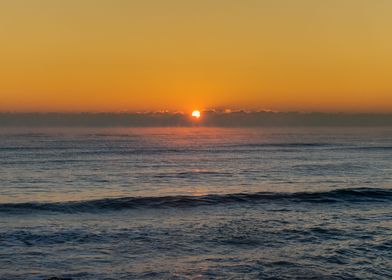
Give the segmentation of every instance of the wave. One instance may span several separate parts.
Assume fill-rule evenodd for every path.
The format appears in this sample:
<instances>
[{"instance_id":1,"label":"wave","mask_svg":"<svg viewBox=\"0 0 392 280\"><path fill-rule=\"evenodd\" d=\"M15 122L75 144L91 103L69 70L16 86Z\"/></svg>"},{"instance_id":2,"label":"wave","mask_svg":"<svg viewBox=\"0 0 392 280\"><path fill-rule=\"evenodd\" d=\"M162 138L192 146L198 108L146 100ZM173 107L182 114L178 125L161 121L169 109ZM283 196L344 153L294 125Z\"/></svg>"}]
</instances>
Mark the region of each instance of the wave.
<instances>
[{"instance_id":1,"label":"wave","mask_svg":"<svg viewBox=\"0 0 392 280\"><path fill-rule=\"evenodd\" d=\"M356 147L346 148L349 150L356 150L373 151L383 151L388 150L386 151L392 150L392 146L358 146L360 147Z\"/></svg>"},{"instance_id":2,"label":"wave","mask_svg":"<svg viewBox=\"0 0 392 280\"><path fill-rule=\"evenodd\" d=\"M233 144L227 145L224 147L241 148L323 148L343 150L367 150L371 151L376 150L374 151L383 150L392 150L392 146L358 146L347 144L341 143L309 142L295 142L291 143L255 143L237 144Z\"/></svg>"},{"instance_id":3,"label":"wave","mask_svg":"<svg viewBox=\"0 0 392 280\"><path fill-rule=\"evenodd\" d=\"M303 148L310 147L308 148L319 147L325 147L333 145L334 144L328 143L307 142L293 142L291 143L255 143L235 144L231 144L226 146L229 147L242 147L247 148L245 147L260 148L266 147L291 148L300 148L305 147Z\"/></svg>"},{"instance_id":4,"label":"wave","mask_svg":"<svg viewBox=\"0 0 392 280\"><path fill-rule=\"evenodd\" d=\"M349 203L372 202L392 202L392 189L368 188L353 188L351 189L340 189L323 192L308 192L286 193L265 192L251 193L219 194L213 194L202 196L173 196L151 197L136 197L110 198L95 200L46 203L33 202L23 203L6 203L0 204L0 212L17 213L31 213L34 211L49 211L66 213L93 212L105 210L118 210L133 209L156 208L181 208L223 204L252 203L274 202L293 203Z\"/></svg>"}]
</instances>

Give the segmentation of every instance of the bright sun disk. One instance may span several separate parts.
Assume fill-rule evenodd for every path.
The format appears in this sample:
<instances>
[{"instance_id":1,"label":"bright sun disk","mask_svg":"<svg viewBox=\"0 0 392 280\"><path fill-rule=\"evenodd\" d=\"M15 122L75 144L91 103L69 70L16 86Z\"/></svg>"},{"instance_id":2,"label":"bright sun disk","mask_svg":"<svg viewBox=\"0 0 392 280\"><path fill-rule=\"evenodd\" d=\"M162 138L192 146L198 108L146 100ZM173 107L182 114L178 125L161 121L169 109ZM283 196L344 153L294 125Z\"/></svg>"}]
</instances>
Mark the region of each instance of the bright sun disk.
<instances>
[{"instance_id":1,"label":"bright sun disk","mask_svg":"<svg viewBox=\"0 0 392 280\"><path fill-rule=\"evenodd\" d=\"M201 116L201 114L199 110L194 110L192 113L192 117L199 119Z\"/></svg>"}]
</instances>

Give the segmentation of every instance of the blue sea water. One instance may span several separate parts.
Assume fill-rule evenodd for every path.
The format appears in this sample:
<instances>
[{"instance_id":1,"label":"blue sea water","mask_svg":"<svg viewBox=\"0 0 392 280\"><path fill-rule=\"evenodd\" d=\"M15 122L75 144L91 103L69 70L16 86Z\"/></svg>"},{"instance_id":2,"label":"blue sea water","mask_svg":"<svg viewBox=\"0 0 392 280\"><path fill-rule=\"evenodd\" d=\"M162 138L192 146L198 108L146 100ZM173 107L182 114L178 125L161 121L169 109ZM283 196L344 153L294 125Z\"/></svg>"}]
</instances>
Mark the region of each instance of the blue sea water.
<instances>
[{"instance_id":1,"label":"blue sea water","mask_svg":"<svg viewBox=\"0 0 392 280\"><path fill-rule=\"evenodd\" d=\"M6 128L0 130L0 279L47 279L51 277L74 279L392 279L392 128L212 128L192 127L188 128Z\"/></svg>"}]
</instances>

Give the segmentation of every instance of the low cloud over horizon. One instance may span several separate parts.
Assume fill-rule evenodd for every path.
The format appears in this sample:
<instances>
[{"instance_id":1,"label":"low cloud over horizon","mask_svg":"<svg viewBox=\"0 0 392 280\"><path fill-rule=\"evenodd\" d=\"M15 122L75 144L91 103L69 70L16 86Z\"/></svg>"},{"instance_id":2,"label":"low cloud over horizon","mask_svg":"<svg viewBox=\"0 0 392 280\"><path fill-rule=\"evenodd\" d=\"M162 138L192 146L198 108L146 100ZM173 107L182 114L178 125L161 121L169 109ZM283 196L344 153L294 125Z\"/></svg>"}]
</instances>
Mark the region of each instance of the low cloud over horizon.
<instances>
[{"instance_id":1,"label":"low cloud over horizon","mask_svg":"<svg viewBox=\"0 0 392 280\"><path fill-rule=\"evenodd\" d=\"M188 114L176 112L154 112L136 113L122 112L116 113L112 112L98 113L0 113L0 127L35 127L54 126L77 127L118 127L125 126L134 127L173 126L246 127L301 126L392 126L392 113L328 113L314 112L310 113L292 112L254 111L232 111L226 110L218 111L212 110L202 111L202 117L198 119L193 118Z\"/></svg>"}]
</instances>

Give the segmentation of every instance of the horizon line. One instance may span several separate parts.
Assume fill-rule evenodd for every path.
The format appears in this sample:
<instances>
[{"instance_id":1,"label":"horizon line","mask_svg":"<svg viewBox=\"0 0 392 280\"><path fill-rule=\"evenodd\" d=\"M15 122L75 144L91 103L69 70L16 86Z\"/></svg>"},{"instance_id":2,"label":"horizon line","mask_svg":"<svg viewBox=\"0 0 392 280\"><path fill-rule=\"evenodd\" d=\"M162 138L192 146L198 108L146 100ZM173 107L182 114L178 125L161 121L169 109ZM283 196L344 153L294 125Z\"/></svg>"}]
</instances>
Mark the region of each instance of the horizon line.
<instances>
[{"instance_id":1,"label":"horizon line","mask_svg":"<svg viewBox=\"0 0 392 280\"><path fill-rule=\"evenodd\" d=\"M250 111L213 111L202 111L202 117L195 119L190 113L170 112L164 112L160 111L139 113L123 112L98 112L64 113L58 112L46 113L42 112L34 113L0 113L0 127L6 127L67 126L74 127L78 126L87 127L144 127L161 126L165 127L172 126L205 126L228 127L250 127L289 126L371 126L387 126L392 127L392 113L336 113L314 112L303 113L299 112Z\"/></svg>"},{"instance_id":2,"label":"horizon line","mask_svg":"<svg viewBox=\"0 0 392 280\"><path fill-rule=\"evenodd\" d=\"M245 113L249 114L256 113L265 113L288 114L333 114L356 115L368 114L377 115L388 115L392 114L392 110L390 111L383 111L379 112L375 111L311 111L291 110L283 111L264 109L258 110L236 109L196 109L203 113L231 114L232 113ZM65 114L69 115L76 114L140 114L174 114L189 115L193 110L186 111L180 110L145 110L141 111L123 110L118 111L0 111L0 114Z\"/></svg>"}]
</instances>

